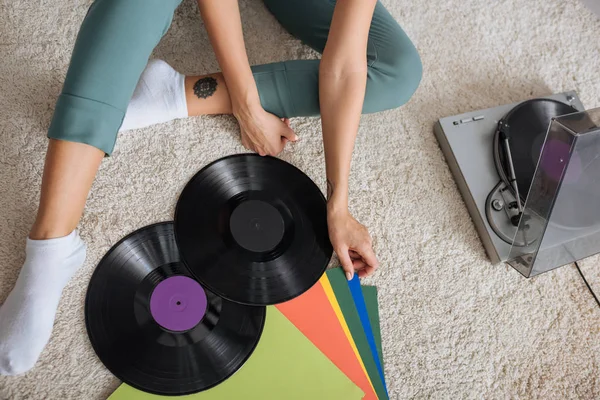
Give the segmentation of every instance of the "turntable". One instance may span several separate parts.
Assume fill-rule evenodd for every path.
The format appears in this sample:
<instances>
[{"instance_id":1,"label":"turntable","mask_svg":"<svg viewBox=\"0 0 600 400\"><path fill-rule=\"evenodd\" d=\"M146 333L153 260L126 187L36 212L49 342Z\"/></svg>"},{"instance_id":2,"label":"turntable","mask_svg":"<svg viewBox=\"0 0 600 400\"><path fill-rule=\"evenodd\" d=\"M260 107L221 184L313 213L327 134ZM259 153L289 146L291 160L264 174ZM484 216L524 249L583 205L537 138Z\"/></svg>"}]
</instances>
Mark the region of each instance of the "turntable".
<instances>
[{"instance_id":1,"label":"turntable","mask_svg":"<svg viewBox=\"0 0 600 400\"><path fill-rule=\"evenodd\" d=\"M440 119L435 126L434 131L492 264L507 262L527 278L600 252L600 109L586 111L575 92L566 92L545 97Z\"/></svg>"}]
</instances>

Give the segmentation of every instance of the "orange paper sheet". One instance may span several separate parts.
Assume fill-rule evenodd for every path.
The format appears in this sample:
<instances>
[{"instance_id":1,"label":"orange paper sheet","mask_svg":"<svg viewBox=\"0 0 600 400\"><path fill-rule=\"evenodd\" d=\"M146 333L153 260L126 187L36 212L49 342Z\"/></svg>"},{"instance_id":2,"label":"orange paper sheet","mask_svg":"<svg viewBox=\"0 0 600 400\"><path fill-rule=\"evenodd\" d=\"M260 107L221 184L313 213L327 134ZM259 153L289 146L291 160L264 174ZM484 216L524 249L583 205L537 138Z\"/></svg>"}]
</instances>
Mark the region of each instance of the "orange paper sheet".
<instances>
[{"instance_id":1,"label":"orange paper sheet","mask_svg":"<svg viewBox=\"0 0 600 400\"><path fill-rule=\"evenodd\" d=\"M310 289L299 297L276 306L296 327L300 331L353 382L363 390L365 394L364 399L377 400L377 397L360 359L342 326L343 322L339 320L320 280Z\"/></svg>"}]
</instances>

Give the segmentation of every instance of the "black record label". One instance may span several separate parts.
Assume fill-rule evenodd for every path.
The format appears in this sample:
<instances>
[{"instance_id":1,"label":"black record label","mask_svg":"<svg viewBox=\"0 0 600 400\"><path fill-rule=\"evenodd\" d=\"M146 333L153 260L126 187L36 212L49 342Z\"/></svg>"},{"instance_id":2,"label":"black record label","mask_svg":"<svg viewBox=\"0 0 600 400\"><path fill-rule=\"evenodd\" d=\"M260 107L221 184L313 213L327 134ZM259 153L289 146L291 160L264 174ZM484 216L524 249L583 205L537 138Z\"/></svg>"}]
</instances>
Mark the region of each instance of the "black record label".
<instances>
[{"instance_id":1,"label":"black record label","mask_svg":"<svg viewBox=\"0 0 600 400\"><path fill-rule=\"evenodd\" d=\"M191 272L204 286L225 299L247 305L264 305L280 303L298 296L315 284L326 269L332 254L332 247L328 236L325 198L317 186L300 170L288 163L273 157L263 157L253 154L242 154L219 159L198 172L185 187L178 201L175 217L175 232L182 259Z\"/></svg>"},{"instance_id":2,"label":"black record label","mask_svg":"<svg viewBox=\"0 0 600 400\"><path fill-rule=\"evenodd\" d=\"M87 294L85 308L86 324L91 343L99 358L115 376L132 386L147 392L164 395L184 395L207 389L221 382L241 367L251 354L259 340L265 320L265 308L245 306L222 299L203 287L193 278L180 260L179 253L175 242L172 223L162 223L143 228L129 235L114 246L100 262L91 279Z\"/></svg>"}]
</instances>

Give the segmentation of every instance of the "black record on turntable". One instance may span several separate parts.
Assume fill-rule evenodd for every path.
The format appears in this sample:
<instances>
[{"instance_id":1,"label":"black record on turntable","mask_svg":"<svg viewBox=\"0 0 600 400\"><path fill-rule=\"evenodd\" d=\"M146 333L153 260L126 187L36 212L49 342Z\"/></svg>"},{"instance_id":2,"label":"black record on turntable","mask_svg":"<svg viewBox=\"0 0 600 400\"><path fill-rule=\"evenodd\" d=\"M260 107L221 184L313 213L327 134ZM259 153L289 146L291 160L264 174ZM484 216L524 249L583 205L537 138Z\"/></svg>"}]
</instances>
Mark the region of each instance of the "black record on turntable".
<instances>
[{"instance_id":1,"label":"black record on turntable","mask_svg":"<svg viewBox=\"0 0 600 400\"><path fill-rule=\"evenodd\" d=\"M115 376L130 385L146 392L163 395L184 395L207 389L223 381L241 367L253 351L261 335L265 318L265 308L245 306L222 299L203 287L191 277L180 259L174 236L172 223L162 223L143 228L124 238L111 249L100 262L90 281L85 304L86 326L91 343L98 357Z\"/></svg>"},{"instance_id":2,"label":"black record on turntable","mask_svg":"<svg viewBox=\"0 0 600 400\"><path fill-rule=\"evenodd\" d=\"M272 157L263 157L253 154L242 154L222 158L205 167L194 176L184 189L177 204L175 216L175 232L182 258L192 273L204 286L225 299L248 305L264 305L280 303L296 297L314 285L325 271L332 254L332 247L328 237L326 207L326 202L321 192L311 179L291 164Z\"/></svg>"},{"instance_id":3,"label":"black record on turntable","mask_svg":"<svg viewBox=\"0 0 600 400\"><path fill-rule=\"evenodd\" d=\"M501 129L504 129L506 134L509 138L510 151L512 158L516 180L521 201L524 203L529 192L549 125L552 119L559 116L578 112L575 108L562 102L550 99L533 99L521 103L512 109L500 122L494 140L494 158L497 170L501 178L506 184L508 188L512 188L509 179L510 173L505 150L501 142Z\"/></svg>"}]
</instances>

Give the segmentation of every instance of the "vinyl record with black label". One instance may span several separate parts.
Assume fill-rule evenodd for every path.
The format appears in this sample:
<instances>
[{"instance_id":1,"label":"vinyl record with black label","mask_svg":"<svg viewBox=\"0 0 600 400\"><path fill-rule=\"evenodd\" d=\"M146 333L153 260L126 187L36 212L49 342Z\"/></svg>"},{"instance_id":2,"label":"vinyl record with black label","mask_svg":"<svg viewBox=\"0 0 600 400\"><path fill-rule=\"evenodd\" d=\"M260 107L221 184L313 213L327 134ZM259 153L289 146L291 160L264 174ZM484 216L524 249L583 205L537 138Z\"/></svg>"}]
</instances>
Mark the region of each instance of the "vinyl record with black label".
<instances>
[{"instance_id":1,"label":"vinyl record with black label","mask_svg":"<svg viewBox=\"0 0 600 400\"><path fill-rule=\"evenodd\" d=\"M183 190L178 202L175 215L175 232L182 259L195 277L206 287L223 298L247 305L264 305L280 303L298 296L315 284L325 271L332 254L332 247L328 237L326 203L324 196L311 179L294 166L276 158L245 153L220 159L207 166L195 175Z\"/></svg>"},{"instance_id":2,"label":"vinyl record with black label","mask_svg":"<svg viewBox=\"0 0 600 400\"><path fill-rule=\"evenodd\" d=\"M126 383L143 391L163 395L181 395L194 393L217 385L238 370L252 353L261 335L265 318L265 308L245 306L222 299L200 285L189 273L180 259L174 236L172 223L160 223L143 228L125 237L108 252L98 265L91 279L86 297L85 310L86 326L91 343L98 357L113 374Z\"/></svg>"}]
</instances>

